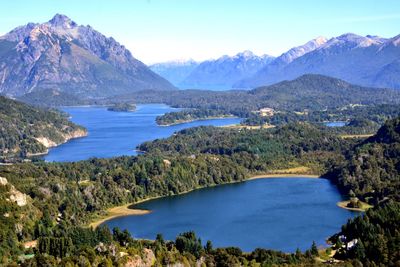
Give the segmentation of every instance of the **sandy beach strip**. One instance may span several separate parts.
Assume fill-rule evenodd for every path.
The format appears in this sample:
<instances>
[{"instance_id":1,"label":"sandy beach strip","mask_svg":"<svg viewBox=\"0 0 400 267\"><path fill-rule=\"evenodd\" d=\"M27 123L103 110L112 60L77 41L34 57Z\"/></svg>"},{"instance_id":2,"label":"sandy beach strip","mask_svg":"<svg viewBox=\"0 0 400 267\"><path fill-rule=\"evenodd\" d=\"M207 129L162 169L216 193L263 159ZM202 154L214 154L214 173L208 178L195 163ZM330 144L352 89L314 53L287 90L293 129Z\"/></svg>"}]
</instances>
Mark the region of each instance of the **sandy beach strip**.
<instances>
[{"instance_id":1,"label":"sandy beach strip","mask_svg":"<svg viewBox=\"0 0 400 267\"><path fill-rule=\"evenodd\" d=\"M269 174L262 174L253 176L247 179L248 180L262 179L275 178L298 178L310 178L314 179L321 178L319 175L309 174L305 174L287 173L281 173L273 174L267 173Z\"/></svg>"},{"instance_id":2,"label":"sandy beach strip","mask_svg":"<svg viewBox=\"0 0 400 267\"><path fill-rule=\"evenodd\" d=\"M97 228L98 226L107 221L114 218L131 215L143 215L147 214L151 212L150 210L135 209L129 208L134 204L126 204L126 205L114 207L107 210L107 215L103 216L102 217L95 220L91 223L90 222L89 227Z\"/></svg>"},{"instance_id":3,"label":"sandy beach strip","mask_svg":"<svg viewBox=\"0 0 400 267\"><path fill-rule=\"evenodd\" d=\"M344 201L337 202L337 206L339 206L341 208L346 209L351 211L364 212L369 209L373 207L374 206L367 204L369 203L361 202L362 206L361 208L354 208L346 206L350 203L350 200L346 200Z\"/></svg>"}]
</instances>

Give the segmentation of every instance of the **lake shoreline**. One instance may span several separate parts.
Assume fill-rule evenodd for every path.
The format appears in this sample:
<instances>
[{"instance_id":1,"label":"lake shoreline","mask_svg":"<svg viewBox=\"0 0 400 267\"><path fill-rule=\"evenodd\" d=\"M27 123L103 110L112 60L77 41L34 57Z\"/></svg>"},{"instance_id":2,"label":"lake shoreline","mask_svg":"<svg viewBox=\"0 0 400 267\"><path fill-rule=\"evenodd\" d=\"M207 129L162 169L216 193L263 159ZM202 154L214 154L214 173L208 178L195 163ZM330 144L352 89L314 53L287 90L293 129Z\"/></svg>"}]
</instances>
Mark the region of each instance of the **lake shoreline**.
<instances>
[{"instance_id":1,"label":"lake shoreline","mask_svg":"<svg viewBox=\"0 0 400 267\"><path fill-rule=\"evenodd\" d=\"M134 215L136 216L145 215L153 212L150 210L136 209L131 207L144 202L161 198L167 197L169 196L158 196L156 197L151 197L140 200L139 201L114 207L107 209L108 214L95 219L89 223L88 227L96 228L106 222L110 220L118 217L122 217ZM280 173L274 174L269 173L267 174L262 174L254 175L244 180L238 181L234 181L221 184L217 184L204 187L200 187L196 188L173 195L174 196L183 195L192 192L196 190L225 185L245 182L260 179L271 179L275 178L282 179L280 178L293 179L298 178L315 179L322 178L318 175L310 174Z\"/></svg>"},{"instance_id":2,"label":"lake shoreline","mask_svg":"<svg viewBox=\"0 0 400 267\"><path fill-rule=\"evenodd\" d=\"M164 127L166 127L178 125L192 122L199 121L210 120L219 119L236 118L240 118L236 116L230 116L226 115L228 116L220 116L210 117L202 118L187 120L179 120L176 122L168 124L158 124L157 122L157 126Z\"/></svg>"}]
</instances>

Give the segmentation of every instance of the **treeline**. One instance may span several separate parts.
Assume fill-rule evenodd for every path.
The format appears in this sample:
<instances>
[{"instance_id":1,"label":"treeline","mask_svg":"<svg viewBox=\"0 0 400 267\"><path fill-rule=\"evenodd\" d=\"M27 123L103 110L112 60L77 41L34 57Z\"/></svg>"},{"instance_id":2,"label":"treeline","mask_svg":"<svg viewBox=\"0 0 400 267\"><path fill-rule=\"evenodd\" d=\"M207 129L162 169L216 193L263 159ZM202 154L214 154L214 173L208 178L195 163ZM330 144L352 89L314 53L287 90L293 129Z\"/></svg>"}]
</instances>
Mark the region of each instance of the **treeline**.
<instances>
[{"instance_id":1,"label":"treeline","mask_svg":"<svg viewBox=\"0 0 400 267\"><path fill-rule=\"evenodd\" d=\"M163 115L156 117L156 121L158 125L169 125L197 120L202 119L207 119L225 117L233 116L232 115L223 110L217 109L188 109L180 111L166 113Z\"/></svg>"},{"instance_id":2,"label":"treeline","mask_svg":"<svg viewBox=\"0 0 400 267\"><path fill-rule=\"evenodd\" d=\"M207 241L204 245L194 232L186 232L178 235L174 241L164 240L161 234L157 234L154 241L138 240L133 238L128 231L115 228L111 231L104 225L94 230L85 228L63 225L57 225L53 229L51 236L39 237L37 248L33 251L36 255L34 259L24 260L23 266L101 266L120 266L124 265L143 266L170 266L175 264L189 266L258 266L279 265L296 266L317 265L314 259L316 251L311 249L303 253L299 251L290 254L258 248L249 253L245 253L238 247L214 248L211 241Z\"/></svg>"}]
</instances>

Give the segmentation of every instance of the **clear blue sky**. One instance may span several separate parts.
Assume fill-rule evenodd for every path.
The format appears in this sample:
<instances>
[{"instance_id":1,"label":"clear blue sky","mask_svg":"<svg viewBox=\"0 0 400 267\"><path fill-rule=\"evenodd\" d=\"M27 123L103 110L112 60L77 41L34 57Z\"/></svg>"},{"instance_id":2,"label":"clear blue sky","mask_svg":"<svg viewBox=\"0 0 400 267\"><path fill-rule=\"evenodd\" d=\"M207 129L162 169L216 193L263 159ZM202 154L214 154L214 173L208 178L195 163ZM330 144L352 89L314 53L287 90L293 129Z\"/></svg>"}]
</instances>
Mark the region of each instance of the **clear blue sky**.
<instances>
[{"instance_id":1,"label":"clear blue sky","mask_svg":"<svg viewBox=\"0 0 400 267\"><path fill-rule=\"evenodd\" d=\"M94 0L2 0L0 12L0 35L4 34L15 27L30 22L46 22L56 13L65 14L79 24L90 25L107 36L111 36L130 49L134 56L147 63L184 58L192 58L199 60L217 57L224 54L232 55L240 51L248 49L258 54L266 53L277 56L294 46L300 45L318 36L332 37L349 32L365 35L369 34L390 37L400 34L400 0L277 0L273 1L263 0Z\"/></svg>"}]
</instances>

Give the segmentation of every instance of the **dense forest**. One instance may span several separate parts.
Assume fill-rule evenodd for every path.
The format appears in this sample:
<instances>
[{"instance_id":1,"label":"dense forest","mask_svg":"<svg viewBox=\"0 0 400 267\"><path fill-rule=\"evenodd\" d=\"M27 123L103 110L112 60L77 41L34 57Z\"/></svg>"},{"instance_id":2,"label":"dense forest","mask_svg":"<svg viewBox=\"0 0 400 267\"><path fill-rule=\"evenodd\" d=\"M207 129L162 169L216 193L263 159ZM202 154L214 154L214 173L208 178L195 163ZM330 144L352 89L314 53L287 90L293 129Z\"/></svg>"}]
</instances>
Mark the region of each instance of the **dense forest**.
<instances>
[{"instance_id":1,"label":"dense forest","mask_svg":"<svg viewBox=\"0 0 400 267\"><path fill-rule=\"evenodd\" d=\"M85 129L70 122L66 116L55 111L39 109L4 97L0 97L0 162L17 158L24 158L32 154L47 152L46 142L48 145L61 143L77 135L81 135L85 134Z\"/></svg>"},{"instance_id":2,"label":"dense forest","mask_svg":"<svg viewBox=\"0 0 400 267\"><path fill-rule=\"evenodd\" d=\"M388 121L378 130L377 134L357 145L354 149L349 151L344 165L339 165L328 175L338 184L339 188L347 192L351 192L360 198L372 204L376 204L389 198L400 201L400 141L400 117Z\"/></svg>"},{"instance_id":3,"label":"dense forest","mask_svg":"<svg viewBox=\"0 0 400 267\"><path fill-rule=\"evenodd\" d=\"M381 265L384 266L397 266L400 261L400 202L389 200L384 203L379 204L376 208L370 209L363 215L349 220L347 224L343 225L341 231L330 238L330 241L334 244L334 248L338 251L335 255L337 259L353 259L367 266Z\"/></svg>"},{"instance_id":4,"label":"dense forest","mask_svg":"<svg viewBox=\"0 0 400 267\"><path fill-rule=\"evenodd\" d=\"M169 125L187 122L195 120L207 119L218 118L222 118L232 116L231 114L227 114L224 110L212 109L185 109L185 110L174 112L170 112L163 115L156 117L156 121L158 125Z\"/></svg>"},{"instance_id":5,"label":"dense forest","mask_svg":"<svg viewBox=\"0 0 400 267\"><path fill-rule=\"evenodd\" d=\"M110 111L121 112L132 112L136 110L136 106L135 104L127 103L117 103L110 106L106 109Z\"/></svg>"},{"instance_id":6,"label":"dense forest","mask_svg":"<svg viewBox=\"0 0 400 267\"><path fill-rule=\"evenodd\" d=\"M195 241L192 233L183 236L190 239L188 251L183 249L185 241L180 239L166 246L165 254L159 255L154 247L155 243L128 239L128 233L116 230L111 239L116 249L101 248L96 231L80 228L70 229L70 225L83 226L97 216L104 214L106 208L136 201L150 197L176 194L196 188L244 180L253 174L273 172L285 168L304 166L306 172L323 175L341 171L343 179L331 179L347 192L353 191L355 195L377 204L378 208L398 199L399 177L398 154L399 149L400 119L394 119L386 123L375 136L365 141L339 138L330 128L303 123L292 123L271 129L250 130L201 127L184 130L169 138L146 143L139 147L147 153L134 157L121 157L110 159L98 159L69 163L21 163L0 167L0 175L8 180L1 188L1 213L8 216L1 216L0 244L3 262L17 261L16 255L30 253L20 246L21 242L38 239L37 257L26 261L33 265L38 261L77 261L82 258L89 261L106 260L113 262L129 258L110 256L116 251L128 253L122 255L143 255L143 248L150 248L161 263L166 260L192 262L212 256L214 262L224 259L242 263L257 262L298 264L313 261L312 249L304 254L297 252L297 256L262 250L253 251L254 259L235 248L217 249L210 253ZM393 165L376 181L376 173L366 170L359 180L347 174L358 168L353 168L354 160L359 158L357 153L363 154L364 158L376 158L375 167ZM26 203L6 201L17 192L26 196ZM394 237L384 237L398 245L398 231ZM341 253L341 257L357 260L351 254ZM114 234L125 240L115 244ZM371 144L387 150L371 149ZM391 256L390 262L396 262L398 256ZM82 249L77 242L90 245ZM366 254L364 260L375 261ZM82 241L82 235L92 241ZM378 157L385 152L384 160ZM69 230L78 233L68 235ZM140 247L131 249L130 244Z\"/></svg>"}]
</instances>

